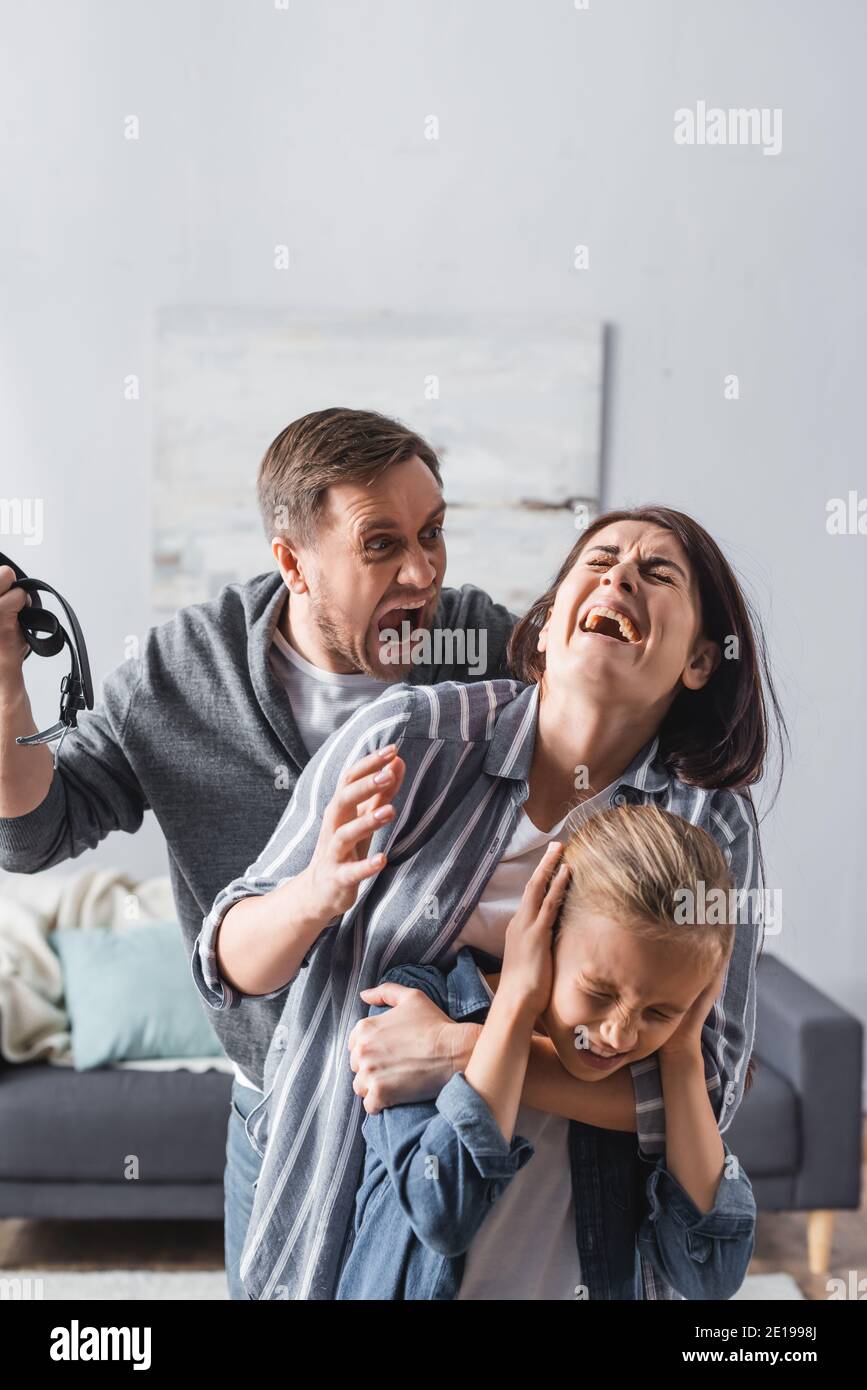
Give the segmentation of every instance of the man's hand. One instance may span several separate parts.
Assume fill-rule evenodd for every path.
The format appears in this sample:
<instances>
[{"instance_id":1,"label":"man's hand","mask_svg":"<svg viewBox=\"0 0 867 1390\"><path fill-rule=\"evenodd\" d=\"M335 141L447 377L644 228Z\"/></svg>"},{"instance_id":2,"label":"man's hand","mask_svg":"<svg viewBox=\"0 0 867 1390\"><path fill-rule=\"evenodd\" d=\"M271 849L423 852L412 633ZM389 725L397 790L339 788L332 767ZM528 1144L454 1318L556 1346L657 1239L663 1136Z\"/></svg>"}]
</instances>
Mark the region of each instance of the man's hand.
<instances>
[{"instance_id":1,"label":"man's hand","mask_svg":"<svg viewBox=\"0 0 867 1390\"><path fill-rule=\"evenodd\" d=\"M360 992L367 1005L390 1005L387 1013L361 1019L355 1024L348 1041L351 1068L356 1074L352 1089L364 1099L364 1108L371 1115L396 1104L434 1099L456 1070L460 1069L479 1034L480 1025L455 1023L423 992L391 981Z\"/></svg>"},{"instance_id":2,"label":"man's hand","mask_svg":"<svg viewBox=\"0 0 867 1390\"><path fill-rule=\"evenodd\" d=\"M18 582L15 573L10 566L0 566L0 685L18 687L22 678L22 664L30 648L18 620L18 615L24 607L30 605L30 597L23 589L11 587Z\"/></svg>"},{"instance_id":3,"label":"man's hand","mask_svg":"<svg viewBox=\"0 0 867 1390\"><path fill-rule=\"evenodd\" d=\"M24 681L23 662L30 649L18 620L19 613L32 602L30 595L20 588L11 587L17 582L14 570L4 564L0 569L0 818L17 818L29 813L42 803L50 788L54 772L54 758L48 745L18 746L15 739L37 733Z\"/></svg>"}]
</instances>

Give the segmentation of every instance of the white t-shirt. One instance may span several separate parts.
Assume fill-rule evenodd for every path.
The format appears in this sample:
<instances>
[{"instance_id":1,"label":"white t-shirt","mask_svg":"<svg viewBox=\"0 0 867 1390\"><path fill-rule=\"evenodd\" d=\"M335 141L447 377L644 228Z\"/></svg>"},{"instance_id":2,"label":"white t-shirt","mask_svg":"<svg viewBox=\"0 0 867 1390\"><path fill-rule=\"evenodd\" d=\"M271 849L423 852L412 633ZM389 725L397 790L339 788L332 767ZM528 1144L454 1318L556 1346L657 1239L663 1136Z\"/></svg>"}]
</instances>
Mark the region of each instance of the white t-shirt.
<instances>
[{"instance_id":1,"label":"white t-shirt","mask_svg":"<svg viewBox=\"0 0 867 1390\"><path fill-rule=\"evenodd\" d=\"M303 743L312 757L334 731L345 723L361 706L374 700L396 682L384 682L363 674L340 674L325 670L310 663L292 648L280 631L276 628L269 657L272 672L285 691ZM250 1082L238 1065L234 1063L234 1076L240 1084L260 1093L262 1089Z\"/></svg>"},{"instance_id":2,"label":"white t-shirt","mask_svg":"<svg viewBox=\"0 0 867 1390\"><path fill-rule=\"evenodd\" d=\"M334 731L345 723L359 708L381 696L394 682L385 682L363 674L340 674L317 667L301 656L287 641L279 630L275 631L269 658L272 671L286 693L304 745L312 757Z\"/></svg>"},{"instance_id":3,"label":"white t-shirt","mask_svg":"<svg viewBox=\"0 0 867 1390\"><path fill-rule=\"evenodd\" d=\"M520 1104L514 1133L532 1142L535 1152L494 1203L468 1250L457 1301L572 1301L581 1282L569 1150L569 1120ZM485 980L481 977L488 994L492 994Z\"/></svg>"},{"instance_id":4,"label":"white t-shirt","mask_svg":"<svg viewBox=\"0 0 867 1390\"><path fill-rule=\"evenodd\" d=\"M506 928L517 910L527 882L539 864L549 843L556 839L566 840L570 829L575 828L591 815L607 807L616 782L586 800L573 810L549 831L539 830L522 809L503 854L487 883L480 899L446 954L446 960L452 959L463 946L474 946L501 960L504 954Z\"/></svg>"}]
</instances>

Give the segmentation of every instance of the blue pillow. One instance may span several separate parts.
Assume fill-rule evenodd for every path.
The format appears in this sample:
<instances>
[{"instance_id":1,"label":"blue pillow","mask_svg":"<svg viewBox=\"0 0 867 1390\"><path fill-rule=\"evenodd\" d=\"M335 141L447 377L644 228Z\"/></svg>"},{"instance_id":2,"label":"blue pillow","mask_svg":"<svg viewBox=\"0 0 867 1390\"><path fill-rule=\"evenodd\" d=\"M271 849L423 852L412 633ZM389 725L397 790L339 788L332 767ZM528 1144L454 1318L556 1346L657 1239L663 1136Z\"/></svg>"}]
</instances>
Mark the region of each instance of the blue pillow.
<instances>
[{"instance_id":1,"label":"blue pillow","mask_svg":"<svg viewBox=\"0 0 867 1390\"><path fill-rule=\"evenodd\" d=\"M192 979L190 963L178 923L142 923L116 928L84 928L56 930L47 937L61 961L67 1010L71 1020L72 1046L75 1071L84 1071L117 1061L225 1055Z\"/></svg>"}]
</instances>

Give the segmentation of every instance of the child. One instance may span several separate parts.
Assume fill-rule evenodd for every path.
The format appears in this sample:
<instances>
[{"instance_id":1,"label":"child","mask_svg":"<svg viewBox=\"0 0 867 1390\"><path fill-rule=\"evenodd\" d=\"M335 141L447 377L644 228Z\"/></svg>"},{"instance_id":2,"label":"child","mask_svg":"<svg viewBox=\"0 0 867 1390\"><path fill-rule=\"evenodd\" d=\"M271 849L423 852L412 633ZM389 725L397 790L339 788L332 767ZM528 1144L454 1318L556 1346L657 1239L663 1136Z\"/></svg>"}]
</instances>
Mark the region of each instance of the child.
<instances>
[{"instance_id":1,"label":"child","mask_svg":"<svg viewBox=\"0 0 867 1390\"><path fill-rule=\"evenodd\" d=\"M501 974L485 978L465 947L450 966L400 966L385 977L424 990L452 1018L485 1020L467 1069L454 1075L434 1102L399 1105L365 1117L366 1152L348 1253L344 1259L336 1298L396 1300L641 1299L641 1257L687 1299L730 1299L743 1281L754 1247L755 1203L749 1180L720 1134L706 1088L700 1031L722 986L735 932L732 924L685 922L699 889L728 891L732 882L721 852L705 832L653 805L600 812L575 830L556 869L562 846L555 842L526 887L519 910L509 923ZM654 1162L639 1153L635 1133L604 1131L520 1104L533 1028L548 1035L566 1072L588 1084L657 1052L663 1081L667 1152Z\"/></svg>"}]
</instances>

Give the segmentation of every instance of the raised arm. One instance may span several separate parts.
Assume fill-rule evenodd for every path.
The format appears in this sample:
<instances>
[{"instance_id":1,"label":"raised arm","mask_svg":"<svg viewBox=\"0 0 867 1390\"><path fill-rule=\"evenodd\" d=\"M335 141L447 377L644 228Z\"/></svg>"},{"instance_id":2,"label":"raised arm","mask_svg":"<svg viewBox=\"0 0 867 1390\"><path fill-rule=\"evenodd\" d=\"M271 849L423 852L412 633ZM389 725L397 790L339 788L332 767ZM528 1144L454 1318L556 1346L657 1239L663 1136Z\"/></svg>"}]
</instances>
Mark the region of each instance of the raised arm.
<instances>
[{"instance_id":1,"label":"raised arm","mask_svg":"<svg viewBox=\"0 0 867 1390\"><path fill-rule=\"evenodd\" d=\"M15 738L36 732L22 670L27 650L17 619L26 595L19 589L9 590L15 571L0 566L0 867L10 872L35 873L94 848L112 830L135 831L140 826L149 801L126 754L126 730L135 713L135 698L141 675L141 660L124 661L103 683L101 703L94 711L80 713L77 728L66 735L54 762L49 746L18 746Z\"/></svg>"},{"instance_id":2,"label":"raised arm","mask_svg":"<svg viewBox=\"0 0 867 1390\"><path fill-rule=\"evenodd\" d=\"M685 1299L730 1299L739 1288L745 1276L754 1247L756 1204L749 1179L721 1136L705 1081L701 1033L704 1018L719 992L721 978L711 981L658 1054L663 1084L666 1121L666 1150L649 1176L646 1189L648 1208L639 1233L639 1248L661 1274Z\"/></svg>"},{"instance_id":3,"label":"raised arm","mask_svg":"<svg viewBox=\"0 0 867 1390\"><path fill-rule=\"evenodd\" d=\"M324 743L303 770L282 819L257 860L218 894L197 939L192 958L193 978L206 1001L216 1009L236 1007L244 997L273 998L287 990L327 932L355 902L360 886L377 874L386 862L379 852L368 857L371 838L379 829L387 832L395 811L385 803L400 789L404 763L394 754L406 721L407 686L401 684L357 713ZM373 778L386 771L391 779L377 785Z\"/></svg>"},{"instance_id":4,"label":"raised arm","mask_svg":"<svg viewBox=\"0 0 867 1390\"><path fill-rule=\"evenodd\" d=\"M395 811L389 800L398 792L405 766L393 746L367 756L341 774L333 797L314 823L319 833L307 865L281 879L286 862L272 846L241 882L231 885L222 908L216 908L219 930L215 937L216 969L237 995L275 997L294 979L324 930L354 904L359 885L379 872L387 860L383 853L367 856L374 832L394 819ZM290 853L294 867L301 863L305 836L299 829L300 840ZM250 894L236 901L233 895L243 889Z\"/></svg>"}]
</instances>

